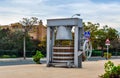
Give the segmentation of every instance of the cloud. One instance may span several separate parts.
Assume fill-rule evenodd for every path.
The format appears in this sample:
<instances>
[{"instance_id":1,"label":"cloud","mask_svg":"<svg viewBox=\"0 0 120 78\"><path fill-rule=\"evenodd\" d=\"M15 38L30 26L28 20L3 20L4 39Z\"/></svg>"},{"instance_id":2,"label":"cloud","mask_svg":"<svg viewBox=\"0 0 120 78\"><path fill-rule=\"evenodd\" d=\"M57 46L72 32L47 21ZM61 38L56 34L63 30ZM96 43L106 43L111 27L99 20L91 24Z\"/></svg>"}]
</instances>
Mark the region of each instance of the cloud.
<instances>
[{"instance_id":1,"label":"cloud","mask_svg":"<svg viewBox=\"0 0 120 78\"><path fill-rule=\"evenodd\" d=\"M118 29L120 25L120 19L119 21L120 15L120 9L119 3L115 2L105 3L97 3L90 0L64 0L66 1L60 0L7 0L4 2L0 2L3 4L9 4L4 6L5 5L0 6L0 18L3 18L1 19L0 20L0 24L7 24L11 22L16 20L17 21L22 18L24 17L28 17L35 16L39 18L39 19L43 19L45 24L46 24L46 19L51 18L67 17L67 18L72 16L74 14L79 13L81 14L80 18L82 18L84 22L88 22L89 21L95 23L100 23L102 25L107 25Z\"/></svg>"},{"instance_id":2,"label":"cloud","mask_svg":"<svg viewBox=\"0 0 120 78\"><path fill-rule=\"evenodd\" d=\"M28 3L26 4L32 4L42 2L44 0L12 0L9 2L15 3L24 4Z\"/></svg>"},{"instance_id":3,"label":"cloud","mask_svg":"<svg viewBox=\"0 0 120 78\"><path fill-rule=\"evenodd\" d=\"M120 26L120 22L119 17L120 19L120 15L119 12L120 14L120 9L118 8L120 8L119 4L115 3L111 3L107 4L101 3L97 4L92 2L87 2L89 3L79 3L71 4L71 6L73 10L72 11L76 12L81 13L81 18L82 16L83 20L87 22L88 21L96 23L100 23L102 25L106 25L110 26L114 28L118 28L116 27Z\"/></svg>"},{"instance_id":4,"label":"cloud","mask_svg":"<svg viewBox=\"0 0 120 78\"><path fill-rule=\"evenodd\" d=\"M22 19L20 18L25 16L15 15L11 15L13 16L0 16L0 18L3 18L5 18L1 20L1 19L0 20L0 26L1 24L4 25L8 25L12 23L18 22Z\"/></svg>"}]
</instances>

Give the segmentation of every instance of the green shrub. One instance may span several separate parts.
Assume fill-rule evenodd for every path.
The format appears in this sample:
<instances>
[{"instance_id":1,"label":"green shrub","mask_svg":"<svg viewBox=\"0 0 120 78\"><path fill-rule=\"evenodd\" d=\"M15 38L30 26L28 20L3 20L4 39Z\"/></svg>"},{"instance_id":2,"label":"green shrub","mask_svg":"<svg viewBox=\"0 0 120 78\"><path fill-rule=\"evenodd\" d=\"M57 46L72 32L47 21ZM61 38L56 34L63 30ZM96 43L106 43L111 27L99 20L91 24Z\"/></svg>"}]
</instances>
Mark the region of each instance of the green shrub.
<instances>
[{"instance_id":1,"label":"green shrub","mask_svg":"<svg viewBox=\"0 0 120 78\"><path fill-rule=\"evenodd\" d=\"M10 55L3 55L2 58L10 58Z\"/></svg>"},{"instance_id":2,"label":"green shrub","mask_svg":"<svg viewBox=\"0 0 120 78\"><path fill-rule=\"evenodd\" d=\"M18 56L14 55L11 55L11 58L16 58Z\"/></svg>"},{"instance_id":3,"label":"green shrub","mask_svg":"<svg viewBox=\"0 0 120 78\"><path fill-rule=\"evenodd\" d=\"M93 50L92 52L92 56L101 56L102 55L102 51L97 50Z\"/></svg>"},{"instance_id":4,"label":"green shrub","mask_svg":"<svg viewBox=\"0 0 120 78\"><path fill-rule=\"evenodd\" d=\"M35 64L40 64L40 59L44 57L45 56L41 53L42 52L37 50L35 55L33 57L33 61L37 63Z\"/></svg>"},{"instance_id":5,"label":"green shrub","mask_svg":"<svg viewBox=\"0 0 120 78\"><path fill-rule=\"evenodd\" d=\"M116 66L115 66L113 62L109 61L107 63L106 62L104 66L105 72L103 75L99 76L101 78L120 78L120 65Z\"/></svg>"},{"instance_id":6,"label":"green shrub","mask_svg":"<svg viewBox=\"0 0 120 78\"><path fill-rule=\"evenodd\" d=\"M104 56L106 59L110 59L112 55L113 54L109 53L106 52L105 51Z\"/></svg>"}]
</instances>

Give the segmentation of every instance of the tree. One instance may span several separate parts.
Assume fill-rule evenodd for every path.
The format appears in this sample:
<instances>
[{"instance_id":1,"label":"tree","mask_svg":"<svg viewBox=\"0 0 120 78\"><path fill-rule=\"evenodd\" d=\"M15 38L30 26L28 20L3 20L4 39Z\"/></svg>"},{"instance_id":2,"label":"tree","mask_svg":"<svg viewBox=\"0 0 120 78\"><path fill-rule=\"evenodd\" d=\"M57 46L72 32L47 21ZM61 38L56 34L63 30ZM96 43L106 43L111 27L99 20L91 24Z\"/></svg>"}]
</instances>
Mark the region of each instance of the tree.
<instances>
[{"instance_id":1,"label":"tree","mask_svg":"<svg viewBox=\"0 0 120 78\"><path fill-rule=\"evenodd\" d=\"M90 22L86 22L88 23L83 23L84 29L84 31L89 31L90 33L90 39L92 42L92 44L93 48L97 48L98 45L96 44L97 42L97 40L96 40L98 28L100 27L100 24L99 23L95 24L94 24Z\"/></svg>"},{"instance_id":2,"label":"tree","mask_svg":"<svg viewBox=\"0 0 120 78\"><path fill-rule=\"evenodd\" d=\"M97 34L98 38L98 42L99 46L103 49L105 46L105 42L107 38L112 42L113 40L118 39L118 33L117 35L118 31L113 28L106 26L102 27L104 28L98 30Z\"/></svg>"},{"instance_id":3,"label":"tree","mask_svg":"<svg viewBox=\"0 0 120 78\"><path fill-rule=\"evenodd\" d=\"M32 26L36 24L38 19L35 17L31 17L30 19L28 18L23 18L23 20L19 22L22 24L24 34L23 41L24 45L22 46L24 47L23 52L23 56L25 60L26 58L26 36L28 33L28 32L32 27Z\"/></svg>"},{"instance_id":4,"label":"tree","mask_svg":"<svg viewBox=\"0 0 120 78\"><path fill-rule=\"evenodd\" d=\"M102 49L102 51L105 46L105 41L108 37L111 42L115 39L118 39L118 31L113 28L106 26L108 25L104 26L102 26L104 27L100 29L99 26L100 28L100 24L99 23L95 24L93 24L90 22L86 23L88 24L83 23L84 27L85 32L86 31L88 31L92 34L90 34L90 38L92 42L93 48L96 49L97 47L101 47Z\"/></svg>"},{"instance_id":5,"label":"tree","mask_svg":"<svg viewBox=\"0 0 120 78\"><path fill-rule=\"evenodd\" d=\"M22 41L23 37L23 32L19 30L11 31L13 30L5 29L1 29L0 32L0 39L1 37L0 42L0 51L4 51L2 50L6 51L4 50L8 51L6 50L12 51L13 50L17 52L19 52L20 55L23 48L22 46L23 44L23 39ZM28 35L26 35L27 45L26 43L27 47L26 46L27 50L32 51L32 50L36 50L37 46L36 48L37 44L35 44L35 41L31 39L32 38Z\"/></svg>"}]
</instances>

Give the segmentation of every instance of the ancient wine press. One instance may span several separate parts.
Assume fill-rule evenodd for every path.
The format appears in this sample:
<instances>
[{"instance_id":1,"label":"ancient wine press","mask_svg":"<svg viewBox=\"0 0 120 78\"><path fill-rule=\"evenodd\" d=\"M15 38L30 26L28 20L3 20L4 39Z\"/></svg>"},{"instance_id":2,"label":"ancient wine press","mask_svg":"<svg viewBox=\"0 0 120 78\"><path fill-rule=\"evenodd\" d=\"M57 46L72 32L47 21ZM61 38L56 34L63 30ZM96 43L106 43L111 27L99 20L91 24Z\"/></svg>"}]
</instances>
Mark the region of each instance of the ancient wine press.
<instances>
[{"instance_id":1,"label":"ancient wine press","mask_svg":"<svg viewBox=\"0 0 120 78\"><path fill-rule=\"evenodd\" d=\"M84 55L86 54L85 51L89 50L89 47L86 47L86 44L88 44L88 39L84 44L84 41L83 36L84 32L82 24L82 19L76 18L64 18L60 19L48 19L47 22L47 66L63 66L72 67L81 68L82 66L82 57L83 53ZM62 44L66 42L65 41L69 43L69 44L66 45ZM72 33L72 29L74 28L74 33ZM84 48L84 53L83 51Z\"/></svg>"}]
</instances>

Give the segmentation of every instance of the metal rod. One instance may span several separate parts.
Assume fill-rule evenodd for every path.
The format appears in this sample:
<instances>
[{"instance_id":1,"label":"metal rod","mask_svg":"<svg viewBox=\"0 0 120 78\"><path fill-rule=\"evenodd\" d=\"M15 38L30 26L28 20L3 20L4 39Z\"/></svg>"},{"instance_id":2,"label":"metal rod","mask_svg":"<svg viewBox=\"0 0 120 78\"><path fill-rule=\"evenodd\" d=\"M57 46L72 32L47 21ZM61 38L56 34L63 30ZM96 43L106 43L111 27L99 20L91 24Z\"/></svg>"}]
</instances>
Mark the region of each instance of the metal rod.
<instances>
[{"instance_id":1,"label":"metal rod","mask_svg":"<svg viewBox=\"0 0 120 78\"><path fill-rule=\"evenodd\" d=\"M107 45L107 60L109 56L109 45Z\"/></svg>"},{"instance_id":2,"label":"metal rod","mask_svg":"<svg viewBox=\"0 0 120 78\"><path fill-rule=\"evenodd\" d=\"M23 42L23 55L25 61L26 58L26 37L24 35Z\"/></svg>"}]
</instances>

